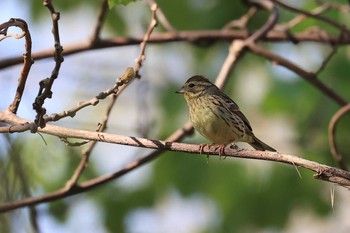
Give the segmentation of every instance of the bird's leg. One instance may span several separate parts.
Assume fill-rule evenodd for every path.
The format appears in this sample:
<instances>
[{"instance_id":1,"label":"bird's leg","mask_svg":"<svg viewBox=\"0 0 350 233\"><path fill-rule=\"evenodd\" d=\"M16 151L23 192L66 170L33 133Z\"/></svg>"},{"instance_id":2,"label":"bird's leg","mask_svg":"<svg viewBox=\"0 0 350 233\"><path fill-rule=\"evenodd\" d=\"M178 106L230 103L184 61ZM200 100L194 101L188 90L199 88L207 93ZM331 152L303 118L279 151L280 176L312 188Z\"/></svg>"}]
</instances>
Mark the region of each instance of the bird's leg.
<instances>
[{"instance_id":1,"label":"bird's leg","mask_svg":"<svg viewBox=\"0 0 350 233\"><path fill-rule=\"evenodd\" d=\"M219 156L220 161L221 159L222 154L223 156L224 154L225 156L224 159L226 158L226 155L225 155L224 152L226 145L225 144L221 144L223 145L219 145L216 149L218 150Z\"/></svg>"},{"instance_id":2,"label":"bird's leg","mask_svg":"<svg viewBox=\"0 0 350 233\"><path fill-rule=\"evenodd\" d=\"M201 155L204 151L205 146L209 145L207 144L199 144L199 152Z\"/></svg>"}]
</instances>

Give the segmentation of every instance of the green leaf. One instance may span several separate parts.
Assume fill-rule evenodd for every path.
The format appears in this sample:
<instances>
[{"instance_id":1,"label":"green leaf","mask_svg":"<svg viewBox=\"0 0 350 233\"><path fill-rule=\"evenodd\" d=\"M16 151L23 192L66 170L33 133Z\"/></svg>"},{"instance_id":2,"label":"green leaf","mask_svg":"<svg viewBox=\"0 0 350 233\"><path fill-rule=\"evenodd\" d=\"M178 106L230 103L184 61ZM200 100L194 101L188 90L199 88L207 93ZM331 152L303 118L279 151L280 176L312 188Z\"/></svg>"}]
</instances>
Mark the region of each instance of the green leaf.
<instances>
[{"instance_id":1,"label":"green leaf","mask_svg":"<svg viewBox=\"0 0 350 233\"><path fill-rule=\"evenodd\" d=\"M115 6L121 5L125 5L124 6L132 2L136 2L138 0L108 0L108 4L110 9L111 9Z\"/></svg>"}]
</instances>

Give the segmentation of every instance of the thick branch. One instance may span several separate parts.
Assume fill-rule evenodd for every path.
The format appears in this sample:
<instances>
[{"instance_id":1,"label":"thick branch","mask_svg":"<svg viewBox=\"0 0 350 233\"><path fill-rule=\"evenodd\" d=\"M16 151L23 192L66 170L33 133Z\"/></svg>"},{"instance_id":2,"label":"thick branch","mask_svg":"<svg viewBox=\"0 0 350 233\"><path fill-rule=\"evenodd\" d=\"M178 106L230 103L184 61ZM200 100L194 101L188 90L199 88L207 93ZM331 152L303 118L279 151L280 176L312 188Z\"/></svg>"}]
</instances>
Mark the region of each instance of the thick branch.
<instances>
[{"instance_id":1,"label":"thick branch","mask_svg":"<svg viewBox=\"0 0 350 233\"><path fill-rule=\"evenodd\" d=\"M72 129L63 127L55 126L47 124L47 126L42 129L38 129L39 132L48 134L64 138L72 138L89 140L117 144L126 145L136 147L140 147L152 149L158 149L172 151L192 153L200 153L201 151L198 145L193 145L156 140L111 134L107 133L93 132L89 131ZM304 159L293 155L290 155L277 152L256 151L246 150L235 150L226 148L224 152L225 156L232 157L266 160L289 164L306 168L317 173L316 178L336 183L345 186L350 186L350 173L341 169L335 168ZM0 120L10 124L22 124L28 122L28 121L18 117L7 110L0 112ZM214 155L219 155L215 148L211 147L203 150L203 154ZM3 129L6 127L0 127L0 132L6 132L9 130ZM26 123L30 125L34 123Z\"/></svg>"}]
</instances>

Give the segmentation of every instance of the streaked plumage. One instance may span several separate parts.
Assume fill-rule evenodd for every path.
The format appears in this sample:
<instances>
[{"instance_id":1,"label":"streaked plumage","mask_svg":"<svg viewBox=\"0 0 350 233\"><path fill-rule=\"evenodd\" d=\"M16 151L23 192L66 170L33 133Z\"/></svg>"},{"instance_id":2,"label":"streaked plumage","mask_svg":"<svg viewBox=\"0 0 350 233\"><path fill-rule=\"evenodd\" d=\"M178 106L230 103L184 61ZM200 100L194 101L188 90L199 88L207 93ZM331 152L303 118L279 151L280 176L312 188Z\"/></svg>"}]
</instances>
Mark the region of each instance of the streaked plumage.
<instances>
[{"instance_id":1,"label":"streaked plumage","mask_svg":"<svg viewBox=\"0 0 350 233\"><path fill-rule=\"evenodd\" d=\"M189 115L195 129L201 134L213 143L216 144L225 146L234 142L244 142L248 143L257 150L262 150L277 151L261 141L253 134L252 129L248 120L240 110L237 104L229 97L207 79L200 75L196 75L187 80L183 87L176 93L183 93L189 108Z\"/></svg>"}]
</instances>

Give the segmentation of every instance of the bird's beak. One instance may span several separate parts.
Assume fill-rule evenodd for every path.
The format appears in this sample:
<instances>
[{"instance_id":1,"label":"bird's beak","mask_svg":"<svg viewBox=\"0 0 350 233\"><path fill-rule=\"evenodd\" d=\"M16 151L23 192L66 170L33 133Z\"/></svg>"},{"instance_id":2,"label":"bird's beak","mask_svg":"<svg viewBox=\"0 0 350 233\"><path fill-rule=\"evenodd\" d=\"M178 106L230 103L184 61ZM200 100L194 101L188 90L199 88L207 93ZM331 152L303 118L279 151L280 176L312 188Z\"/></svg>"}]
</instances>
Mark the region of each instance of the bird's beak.
<instances>
[{"instance_id":1,"label":"bird's beak","mask_svg":"<svg viewBox=\"0 0 350 233\"><path fill-rule=\"evenodd\" d=\"M185 92L185 91L184 87L181 87L180 89L175 92L175 93L184 94Z\"/></svg>"}]
</instances>

